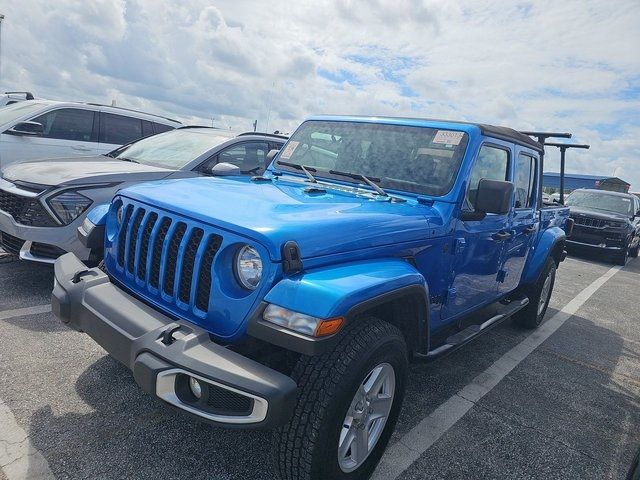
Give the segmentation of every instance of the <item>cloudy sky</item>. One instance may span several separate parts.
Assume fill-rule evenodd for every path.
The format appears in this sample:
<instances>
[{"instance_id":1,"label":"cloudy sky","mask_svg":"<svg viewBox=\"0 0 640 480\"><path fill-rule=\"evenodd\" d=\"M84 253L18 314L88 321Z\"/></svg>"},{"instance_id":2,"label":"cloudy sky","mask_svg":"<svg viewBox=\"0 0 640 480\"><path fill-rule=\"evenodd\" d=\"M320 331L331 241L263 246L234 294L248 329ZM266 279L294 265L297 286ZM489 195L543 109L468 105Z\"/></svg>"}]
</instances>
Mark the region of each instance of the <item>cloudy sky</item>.
<instances>
[{"instance_id":1,"label":"cloudy sky","mask_svg":"<svg viewBox=\"0 0 640 480\"><path fill-rule=\"evenodd\" d=\"M0 12L7 16L2 26L2 66L0 89L27 89L44 98L106 102L171 115L190 122L248 131L256 118L261 130L291 130L308 115L319 113L418 116L495 123L520 129L573 131L573 142L592 144L591 150L568 152L568 171L621 176L640 191L640 5L637 0L528 1L493 0L468 2L417 0L212 1L114 0L2 0ZM548 149L547 169L557 169L559 154Z\"/></svg>"}]
</instances>

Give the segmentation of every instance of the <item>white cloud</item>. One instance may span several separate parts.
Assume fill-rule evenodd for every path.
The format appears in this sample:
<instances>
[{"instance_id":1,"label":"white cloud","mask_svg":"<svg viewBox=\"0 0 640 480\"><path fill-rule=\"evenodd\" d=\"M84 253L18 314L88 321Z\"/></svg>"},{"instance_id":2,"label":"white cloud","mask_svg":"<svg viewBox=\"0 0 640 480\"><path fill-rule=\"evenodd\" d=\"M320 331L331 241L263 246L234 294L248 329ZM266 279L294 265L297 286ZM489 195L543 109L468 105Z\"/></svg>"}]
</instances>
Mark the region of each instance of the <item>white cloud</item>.
<instances>
[{"instance_id":1,"label":"white cloud","mask_svg":"<svg viewBox=\"0 0 640 480\"><path fill-rule=\"evenodd\" d=\"M236 0L175 2L167 0L98 1L60 0L4 0L2 87L33 90L43 97L110 102L114 97L120 105L168 114L199 123L214 121L218 125L247 130L256 117L263 128L292 130L307 115L318 113L345 113L439 117L502 124L523 129L546 129L574 131L574 141L592 144L590 151L569 151L567 171L621 175L640 191L640 169L633 167L640 157L640 14L636 1L572 0L566 2L489 0L482 2L398 0L360 2L353 0L283 1ZM549 151L549 169L557 166L557 151Z\"/></svg>"}]
</instances>

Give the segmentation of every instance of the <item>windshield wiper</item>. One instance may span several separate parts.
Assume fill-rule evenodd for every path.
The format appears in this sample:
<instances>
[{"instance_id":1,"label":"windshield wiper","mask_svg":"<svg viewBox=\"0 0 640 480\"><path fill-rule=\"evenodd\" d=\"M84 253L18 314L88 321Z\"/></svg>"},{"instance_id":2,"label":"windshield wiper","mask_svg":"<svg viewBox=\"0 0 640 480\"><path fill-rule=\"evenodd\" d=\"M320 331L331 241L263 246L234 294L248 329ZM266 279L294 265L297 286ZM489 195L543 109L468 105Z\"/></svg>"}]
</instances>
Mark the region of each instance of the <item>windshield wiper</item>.
<instances>
[{"instance_id":1,"label":"windshield wiper","mask_svg":"<svg viewBox=\"0 0 640 480\"><path fill-rule=\"evenodd\" d=\"M303 171L307 177L309 181L313 183L317 183L317 181L314 176L310 173L310 170L316 172L314 171L318 171L315 168L293 163L281 161L280 160L276 163L286 166L292 167L297 169Z\"/></svg>"},{"instance_id":2,"label":"windshield wiper","mask_svg":"<svg viewBox=\"0 0 640 480\"><path fill-rule=\"evenodd\" d=\"M113 157L120 160L133 163L141 163L136 160L131 159L124 157Z\"/></svg>"},{"instance_id":3,"label":"windshield wiper","mask_svg":"<svg viewBox=\"0 0 640 480\"><path fill-rule=\"evenodd\" d=\"M370 179L364 175L356 173L343 172L335 170L329 170L329 173L336 175L343 176L355 179L359 179L365 182L375 190L379 195L387 197L390 196L380 186L375 183L375 181L379 182L381 181L379 178L373 177Z\"/></svg>"}]
</instances>

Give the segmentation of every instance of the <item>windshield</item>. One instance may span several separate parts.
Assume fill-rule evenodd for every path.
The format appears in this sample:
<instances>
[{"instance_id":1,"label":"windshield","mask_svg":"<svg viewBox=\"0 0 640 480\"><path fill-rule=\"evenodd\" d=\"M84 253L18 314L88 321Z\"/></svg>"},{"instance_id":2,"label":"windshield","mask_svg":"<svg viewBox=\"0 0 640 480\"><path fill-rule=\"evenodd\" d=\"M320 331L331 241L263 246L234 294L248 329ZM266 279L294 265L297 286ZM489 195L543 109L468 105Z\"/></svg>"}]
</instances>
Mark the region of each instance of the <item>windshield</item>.
<instances>
[{"instance_id":1,"label":"windshield","mask_svg":"<svg viewBox=\"0 0 640 480\"><path fill-rule=\"evenodd\" d=\"M606 211L629 216L633 215L633 207L631 198L617 195L613 195L600 192L575 191L565 200L565 205Z\"/></svg>"},{"instance_id":2,"label":"windshield","mask_svg":"<svg viewBox=\"0 0 640 480\"><path fill-rule=\"evenodd\" d=\"M0 108L0 126L14 121L19 118L40 110L45 104L31 101L24 102L20 102L15 104L5 106Z\"/></svg>"},{"instance_id":3,"label":"windshield","mask_svg":"<svg viewBox=\"0 0 640 480\"><path fill-rule=\"evenodd\" d=\"M208 131L189 129L179 129L163 133L143 139L115 152L115 158L168 169L178 170L205 153L209 150L234 137L231 133L214 130Z\"/></svg>"},{"instance_id":4,"label":"windshield","mask_svg":"<svg viewBox=\"0 0 640 480\"><path fill-rule=\"evenodd\" d=\"M386 188L402 191L437 196L445 195L452 187L468 142L467 133L431 128L354 122L326 121L307 121L298 128L278 158L278 162L291 163L313 168L314 177L325 177L362 183L361 179L344 177L330 171L364 175ZM292 167L281 166L287 170Z\"/></svg>"}]
</instances>

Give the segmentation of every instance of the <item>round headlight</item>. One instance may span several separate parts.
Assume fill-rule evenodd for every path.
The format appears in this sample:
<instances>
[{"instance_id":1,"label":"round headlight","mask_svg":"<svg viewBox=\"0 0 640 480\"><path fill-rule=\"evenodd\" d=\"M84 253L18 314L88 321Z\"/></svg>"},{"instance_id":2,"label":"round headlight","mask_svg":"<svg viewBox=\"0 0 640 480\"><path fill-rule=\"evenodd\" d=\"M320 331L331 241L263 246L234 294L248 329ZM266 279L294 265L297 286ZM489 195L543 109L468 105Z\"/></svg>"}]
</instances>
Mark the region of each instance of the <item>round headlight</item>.
<instances>
[{"instance_id":1,"label":"round headlight","mask_svg":"<svg viewBox=\"0 0 640 480\"><path fill-rule=\"evenodd\" d=\"M260 282L262 273L262 261L258 252L252 247L248 245L244 245L236 254L235 267L236 276L242 286L250 290L254 290Z\"/></svg>"},{"instance_id":2,"label":"round headlight","mask_svg":"<svg viewBox=\"0 0 640 480\"><path fill-rule=\"evenodd\" d=\"M116 220L118 225L121 225L122 222L124 209L123 205L120 205L116 211Z\"/></svg>"}]
</instances>

